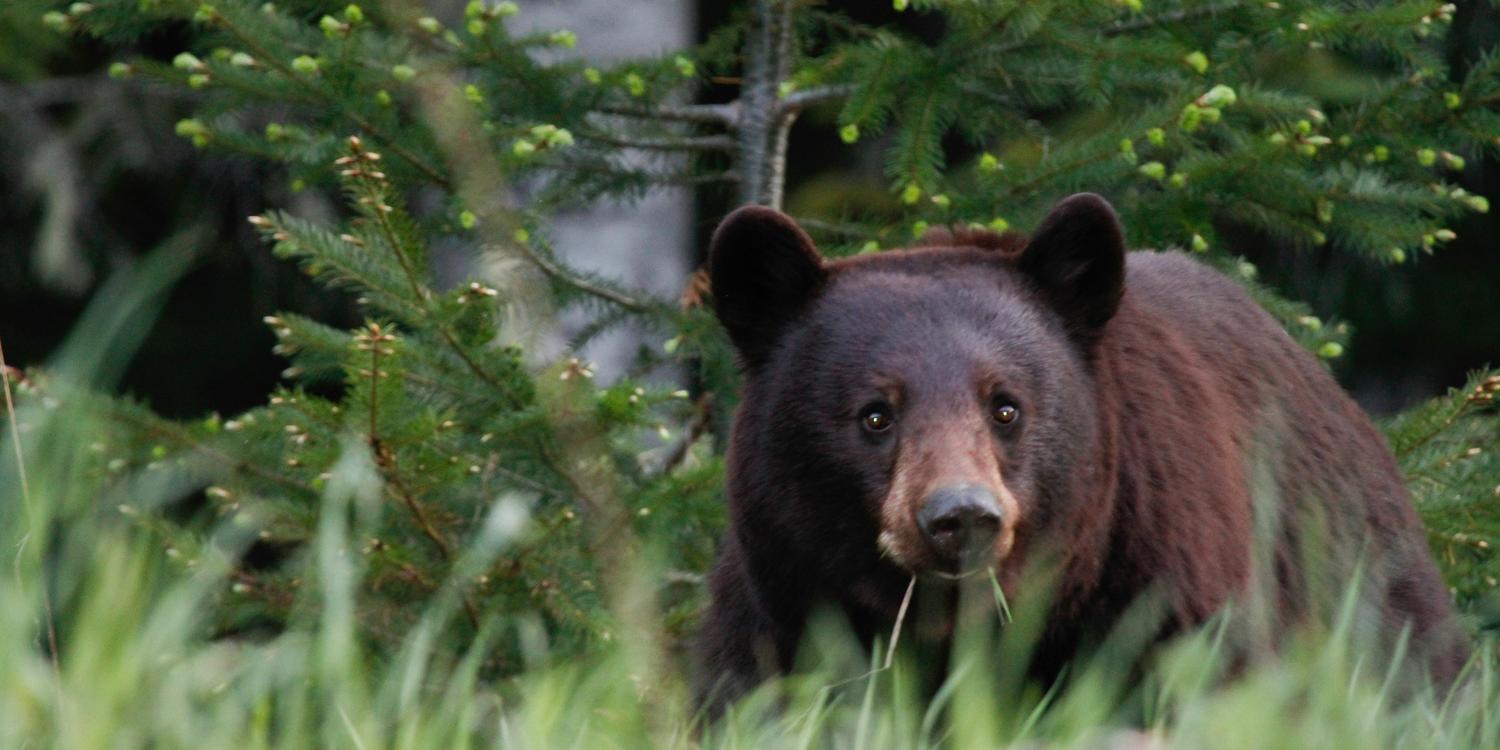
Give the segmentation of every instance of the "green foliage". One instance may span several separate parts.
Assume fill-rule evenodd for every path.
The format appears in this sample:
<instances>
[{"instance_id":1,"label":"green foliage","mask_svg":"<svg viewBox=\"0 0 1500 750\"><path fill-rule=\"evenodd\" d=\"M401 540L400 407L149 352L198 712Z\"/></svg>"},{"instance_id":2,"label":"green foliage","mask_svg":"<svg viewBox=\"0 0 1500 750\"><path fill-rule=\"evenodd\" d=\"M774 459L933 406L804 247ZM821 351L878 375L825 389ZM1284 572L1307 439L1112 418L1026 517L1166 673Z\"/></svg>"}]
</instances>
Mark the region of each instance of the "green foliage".
<instances>
[{"instance_id":1,"label":"green foliage","mask_svg":"<svg viewBox=\"0 0 1500 750\"><path fill-rule=\"evenodd\" d=\"M1470 605L1481 628L1492 629L1500 624L1500 613L1493 596L1497 584L1494 545L1500 544L1494 529L1500 528L1500 422L1495 405L1500 398L1500 375L1485 373L1474 376L1465 387L1399 416L1386 426L1387 435L1407 477L1429 533L1432 546L1460 603Z\"/></svg>"},{"instance_id":2,"label":"green foliage","mask_svg":"<svg viewBox=\"0 0 1500 750\"><path fill-rule=\"evenodd\" d=\"M630 199L653 185L749 180L744 108L676 104L708 75L733 74L760 30L748 13L694 51L596 69L554 54L571 36L513 31L514 4L471 2L462 19L435 20L411 5L101 0L52 10L52 28L120 44L168 29L190 28L190 47L170 60L133 59L111 71L196 91L197 110L175 130L198 147L278 163L295 190L342 191L345 213L319 221L276 210L249 219L282 256L357 299L366 323L348 331L288 313L266 319L290 365L268 404L245 413L181 424L37 372L22 399L87 407L89 430L55 472L108 533L97 557L71 558L65 606L77 615L82 659L110 602L126 645L98 687L68 673L64 693L102 702L141 737L196 744L423 744L520 739L527 744L690 741L675 696L641 702L658 674L642 668L691 632L721 518L719 442L736 384L731 355L696 286L680 301L655 298L565 266L547 248L548 216L595 199ZM1056 198L1080 189L1105 193L1122 212L1133 245L1194 250L1245 283L1311 351L1337 358L1350 332L1255 284L1256 270L1225 246L1224 227L1252 228L1270 240L1392 264L1440 248L1452 217L1489 206L1446 181L1465 159L1493 152L1500 129L1500 56L1491 54L1455 80L1432 44L1453 13L1434 2L1028 2L912 2L910 12L940 14L945 32L931 41L807 8L797 19L775 115L788 123L794 102L833 103L844 142L880 140L892 200L834 208L805 222L832 252L907 244L915 229L939 224L1031 227ZM1389 431L1460 601L1481 614L1495 587L1500 434L1490 378L1392 422ZM1268 726L1305 690L1318 697L1305 719L1376 741L1454 746L1495 731L1486 715L1458 707L1443 732L1424 734L1430 704L1367 722L1387 705L1348 672L1308 657L1224 693L1196 692L1165 709L1185 744L1217 744L1214 726ZM813 689L768 726L818 740L913 746L984 712L920 713L903 686L874 682L860 708ZM528 341L553 310L584 306L598 321L585 336L628 319L662 340L619 382L601 383L578 358L538 362ZM31 646L35 591L5 602L3 674L31 701L48 702ZM155 672L142 696L170 695L175 717L126 719L151 638L176 639L186 698ZM1079 742L1096 722L1118 719L1112 696L1082 692L1061 716L1039 730L1048 739ZM437 282L428 259L437 245L466 248L483 272L450 287ZM663 365L690 368L702 393L690 394L646 377ZM193 693L226 661L228 698ZM1023 715L975 741L1028 736ZM223 725L197 724L186 706L211 704ZM782 736L754 723L735 729L744 742ZM516 676L498 689L477 686L476 674ZM47 539L48 519L12 525ZM4 701L0 719L26 713Z\"/></svg>"}]
</instances>

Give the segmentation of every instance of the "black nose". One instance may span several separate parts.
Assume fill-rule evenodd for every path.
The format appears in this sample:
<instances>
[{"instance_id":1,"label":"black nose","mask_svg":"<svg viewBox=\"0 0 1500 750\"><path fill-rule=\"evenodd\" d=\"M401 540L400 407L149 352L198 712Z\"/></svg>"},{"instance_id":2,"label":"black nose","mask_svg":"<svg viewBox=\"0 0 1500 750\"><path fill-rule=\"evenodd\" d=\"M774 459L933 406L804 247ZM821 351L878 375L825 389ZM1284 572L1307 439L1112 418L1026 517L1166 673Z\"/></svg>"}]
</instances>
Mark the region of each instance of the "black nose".
<instances>
[{"instance_id":1,"label":"black nose","mask_svg":"<svg viewBox=\"0 0 1500 750\"><path fill-rule=\"evenodd\" d=\"M940 489L932 494L917 514L918 524L922 532L940 555L951 560L957 560L988 549L999 532L1001 521L999 506L994 494L987 489L976 485L960 485Z\"/></svg>"}]
</instances>

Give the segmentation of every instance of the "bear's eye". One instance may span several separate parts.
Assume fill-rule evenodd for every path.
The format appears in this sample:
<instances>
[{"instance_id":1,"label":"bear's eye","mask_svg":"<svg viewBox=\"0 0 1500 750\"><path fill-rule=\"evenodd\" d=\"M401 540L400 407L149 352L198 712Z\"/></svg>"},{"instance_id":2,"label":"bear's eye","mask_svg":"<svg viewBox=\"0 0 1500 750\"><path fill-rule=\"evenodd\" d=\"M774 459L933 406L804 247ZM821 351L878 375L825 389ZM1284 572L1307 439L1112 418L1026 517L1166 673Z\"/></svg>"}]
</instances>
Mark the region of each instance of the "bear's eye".
<instances>
[{"instance_id":1,"label":"bear's eye","mask_svg":"<svg viewBox=\"0 0 1500 750\"><path fill-rule=\"evenodd\" d=\"M1015 405L1007 401L997 400L994 405L992 414L993 418L998 424L1005 425L1011 425L1019 416L1019 410Z\"/></svg>"},{"instance_id":2,"label":"bear's eye","mask_svg":"<svg viewBox=\"0 0 1500 750\"><path fill-rule=\"evenodd\" d=\"M894 425L894 418L888 406L878 403L866 406L860 413L861 425L867 430L873 433L881 433L886 431Z\"/></svg>"}]
</instances>

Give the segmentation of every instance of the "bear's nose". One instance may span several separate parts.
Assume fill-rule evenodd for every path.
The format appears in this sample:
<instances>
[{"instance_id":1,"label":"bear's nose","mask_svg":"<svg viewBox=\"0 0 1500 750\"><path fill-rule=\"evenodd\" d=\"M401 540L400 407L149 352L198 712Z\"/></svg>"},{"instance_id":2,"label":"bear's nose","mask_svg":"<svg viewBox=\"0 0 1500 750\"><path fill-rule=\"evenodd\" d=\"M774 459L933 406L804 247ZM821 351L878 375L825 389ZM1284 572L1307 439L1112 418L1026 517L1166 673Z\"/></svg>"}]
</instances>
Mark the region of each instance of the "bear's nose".
<instances>
[{"instance_id":1,"label":"bear's nose","mask_svg":"<svg viewBox=\"0 0 1500 750\"><path fill-rule=\"evenodd\" d=\"M966 558L989 548L999 531L1001 523L1000 511L995 495L988 489L975 485L960 485L940 489L931 494L917 515L918 527L939 554L950 561Z\"/></svg>"}]
</instances>

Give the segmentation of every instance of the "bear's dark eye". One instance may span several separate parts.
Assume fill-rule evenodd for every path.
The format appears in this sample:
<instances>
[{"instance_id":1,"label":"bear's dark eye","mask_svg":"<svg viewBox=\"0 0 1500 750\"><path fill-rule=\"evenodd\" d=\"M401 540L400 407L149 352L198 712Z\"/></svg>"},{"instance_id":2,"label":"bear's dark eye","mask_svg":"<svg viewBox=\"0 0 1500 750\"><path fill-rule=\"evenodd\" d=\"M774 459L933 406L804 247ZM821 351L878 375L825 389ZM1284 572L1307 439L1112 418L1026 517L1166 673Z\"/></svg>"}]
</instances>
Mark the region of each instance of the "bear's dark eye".
<instances>
[{"instance_id":1,"label":"bear's dark eye","mask_svg":"<svg viewBox=\"0 0 1500 750\"><path fill-rule=\"evenodd\" d=\"M882 433L894 426L894 417L887 405L876 402L865 407L860 412L860 420L863 427L868 431L874 433Z\"/></svg>"},{"instance_id":2,"label":"bear's dark eye","mask_svg":"<svg viewBox=\"0 0 1500 750\"><path fill-rule=\"evenodd\" d=\"M1001 425L1009 425L1016 421L1019 416L1019 410L1015 405L1007 401L1002 400L998 400L994 403L992 415L994 420Z\"/></svg>"}]
</instances>

